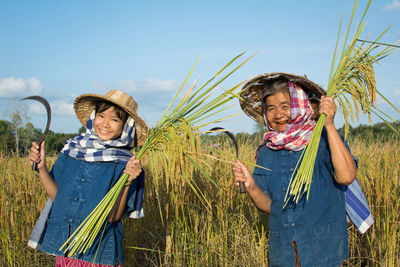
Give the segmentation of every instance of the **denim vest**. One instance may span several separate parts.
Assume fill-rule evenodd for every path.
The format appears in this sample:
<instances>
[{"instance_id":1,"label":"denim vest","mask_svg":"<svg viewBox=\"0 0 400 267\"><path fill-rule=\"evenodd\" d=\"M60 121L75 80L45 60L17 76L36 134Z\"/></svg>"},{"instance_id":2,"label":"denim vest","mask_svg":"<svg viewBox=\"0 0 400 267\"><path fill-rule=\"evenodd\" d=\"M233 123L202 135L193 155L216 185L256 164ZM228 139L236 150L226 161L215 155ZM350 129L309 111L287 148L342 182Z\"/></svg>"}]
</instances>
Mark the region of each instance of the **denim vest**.
<instances>
[{"instance_id":1,"label":"denim vest","mask_svg":"<svg viewBox=\"0 0 400 267\"><path fill-rule=\"evenodd\" d=\"M50 174L58 185L58 190L51 211L47 220L41 242L42 244L40 250L49 254L64 256L63 252L58 250L81 223L97 205L118 179L123 174L126 164L111 162L90 162L82 161L69 157L64 154L60 154L51 171ZM86 253L77 255L76 258L85 261L108 265L117 265L123 263L122 228L120 219L118 222L110 223L106 222L106 227L102 235L103 229L102 227L93 244ZM136 183L144 178L144 173L142 172L141 176L134 180L129 190L126 211L133 210L136 196Z\"/></svg>"},{"instance_id":2,"label":"denim vest","mask_svg":"<svg viewBox=\"0 0 400 267\"><path fill-rule=\"evenodd\" d=\"M304 195L297 204L291 202L283 209L284 200L289 183L299 158L303 151L272 150L264 146L259 149L256 164L271 169L271 171L255 167L253 176L258 187L268 195L272 200L269 218L269 258L270 266L295 266L294 249L291 242L296 241L298 253L302 267L311 266L339 266L348 256L347 227L345 205L345 187L335 182L333 169L326 131L323 130L316 159L308 201Z\"/></svg>"}]
</instances>

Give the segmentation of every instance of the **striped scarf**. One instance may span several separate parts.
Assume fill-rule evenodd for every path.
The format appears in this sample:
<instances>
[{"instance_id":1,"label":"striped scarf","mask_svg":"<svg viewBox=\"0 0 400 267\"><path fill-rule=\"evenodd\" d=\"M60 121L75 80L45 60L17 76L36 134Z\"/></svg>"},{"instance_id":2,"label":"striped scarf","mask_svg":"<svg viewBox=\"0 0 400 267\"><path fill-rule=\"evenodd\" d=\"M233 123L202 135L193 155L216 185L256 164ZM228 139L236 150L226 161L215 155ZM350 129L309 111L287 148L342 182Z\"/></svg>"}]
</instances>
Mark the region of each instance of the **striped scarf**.
<instances>
[{"instance_id":1,"label":"striped scarf","mask_svg":"<svg viewBox=\"0 0 400 267\"><path fill-rule=\"evenodd\" d=\"M275 150L285 149L287 150L298 151L304 148L307 144L311 136L316 123L312 118L313 110L306 94L300 86L289 81L288 83L291 101L290 100L291 120L287 123L285 132L278 132L272 129L270 125L267 122L265 116L265 105L263 104L264 119L268 129L264 136L262 145L267 145L268 148Z\"/></svg>"},{"instance_id":2,"label":"striped scarf","mask_svg":"<svg viewBox=\"0 0 400 267\"><path fill-rule=\"evenodd\" d=\"M121 136L118 139L105 141L99 139L94 129L94 125L95 111L93 111L86 124L86 132L79 135L66 141L66 143L61 151L64 154L76 159L91 162L113 162L126 163L132 156L131 150L135 133L134 121L132 117L128 117L123 129Z\"/></svg>"}]
</instances>

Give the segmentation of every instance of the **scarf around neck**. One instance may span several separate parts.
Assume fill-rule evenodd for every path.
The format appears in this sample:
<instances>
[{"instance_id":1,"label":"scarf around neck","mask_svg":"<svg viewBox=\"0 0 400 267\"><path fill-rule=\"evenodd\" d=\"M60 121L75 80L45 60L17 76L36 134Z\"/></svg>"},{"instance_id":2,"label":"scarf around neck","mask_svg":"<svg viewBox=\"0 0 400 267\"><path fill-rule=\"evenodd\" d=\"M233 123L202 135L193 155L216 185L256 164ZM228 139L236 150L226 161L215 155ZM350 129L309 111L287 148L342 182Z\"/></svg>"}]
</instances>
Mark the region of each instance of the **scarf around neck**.
<instances>
[{"instance_id":1,"label":"scarf around neck","mask_svg":"<svg viewBox=\"0 0 400 267\"><path fill-rule=\"evenodd\" d=\"M132 117L129 117L124 125L122 133L118 139L105 141L99 139L94 129L94 125L95 111L93 111L90 116L86 124L86 132L79 135L66 141L61 153L80 160L90 162L111 162L127 163L132 156L131 150L135 133L134 121Z\"/></svg>"},{"instance_id":2,"label":"scarf around neck","mask_svg":"<svg viewBox=\"0 0 400 267\"><path fill-rule=\"evenodd\" d=\"M294 151L298 151L304 148L307 144L311 136L316 123L312 118L313 112L314 114L312 107L304 90L299 85L289 81L288 83L291 101L290 104L291 120L287 123L285 132L277 132L272 129L270 125L266 122L268 130L264 135L263 142L260 146L267 145L267 147L273 150L277 150L284 149ZM265 106L263 111L265 115Z\"/></svg>"}]
</instances>

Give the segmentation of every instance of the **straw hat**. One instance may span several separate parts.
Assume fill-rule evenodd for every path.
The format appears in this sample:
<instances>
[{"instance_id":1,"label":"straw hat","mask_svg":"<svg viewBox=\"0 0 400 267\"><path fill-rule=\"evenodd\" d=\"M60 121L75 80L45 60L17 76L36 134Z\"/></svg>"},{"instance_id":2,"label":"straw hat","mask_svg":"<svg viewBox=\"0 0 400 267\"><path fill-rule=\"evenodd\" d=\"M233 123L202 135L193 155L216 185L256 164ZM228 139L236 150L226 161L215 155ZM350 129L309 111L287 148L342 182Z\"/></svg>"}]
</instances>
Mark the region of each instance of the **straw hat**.
<instances>
[{"instance_id":1,"label":"straw hat","mask_svg":"<svg viewBox=\"0 0 400 267\"><path fill-rule=\"evenodd\" d=\"M137 115L138 106L135 100L130 96L119 90L109 90L105 95L91 94L84 94L76 98L74 104L74 109L77 116L84 127L91 114L95 108L98 101L107 101L112 103L118 106L128 113L128 115L134 118L136 135L135 136L135 142L137 146L143 145L147 137L148 131L148 127L144 121Z\"/></svg>"},{"instance_id":2,"label":"straw hat","mask_svg":"<svg viewBox=\"0 0 400 267\"><path fill-rule=\"evenodd\" d=\"M288 73L274 72L255 76L251 79L244 85L240 94L241 99L240 101L240 105L242 109L249 117L258 122L265 125L263 117L263 111L262 104L265 93L265 84L277 80L284 80L291 81L301 86L310 98L314 98L320 99L322 95L326 95L326 92L318 85L308 79L304 76L299 76Z\"/></svg>"}]
</instances>

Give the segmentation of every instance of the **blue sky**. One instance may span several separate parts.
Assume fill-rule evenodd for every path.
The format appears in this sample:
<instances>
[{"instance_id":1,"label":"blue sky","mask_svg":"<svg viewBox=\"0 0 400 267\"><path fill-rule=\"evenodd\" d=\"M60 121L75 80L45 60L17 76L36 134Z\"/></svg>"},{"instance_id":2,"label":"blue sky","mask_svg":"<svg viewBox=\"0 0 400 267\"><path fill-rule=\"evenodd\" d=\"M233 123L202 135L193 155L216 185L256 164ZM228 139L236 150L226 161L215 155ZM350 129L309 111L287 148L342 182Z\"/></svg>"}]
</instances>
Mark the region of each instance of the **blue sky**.
<instances>
[{"instance_id":1,"label":"blue sky","mask_svg":"<svg viewBox=\"0 0 400 267\"><path fill-rule=\"evenodd\" d=\"M310 79L326 88L333 51L338 31L340 15L343 10L346 28L354 2L346 0L328 1L263 1L259 0L225 1L103 1L2 1L0 8L0 119L9 121L7 114L14 100L34 94L42 95L49 100L53 113L51 129L56 132L74 133L79 129L80 125L73 112L73 100L83 93L104 93L110 89L119 89L133 96L139 104L139 114L153 127L197 58L201 56L191 81L198 77L202 83L232 58L245 50L247 56L259 53L220 86L226 89L256 74L280 71L301 75L306 74ZM367 14L366 25L363 37L370 33L372 39L392 24L391 30L380 40L389 43L400 40L400 0L374 0ZM400 107L400 51L397 51L375 67L378 89L396 105ZM241 112L236 100L234 106L227 114L242 113L233 119L217 124L236 132L252 132L255 123ZM30 120L38 129L45 126L44 108L31 101L25 101ZM356 20L364 9L367 1L360 0ZM380 108L400 119L398 114L394 113L383 103ZM337 115L336 126L341 127L344 120ZM366 118L361 118L358 123L367 123ZM379 122L377 118L373 117L373 122Z\"/></svg>"}]
</instances>

